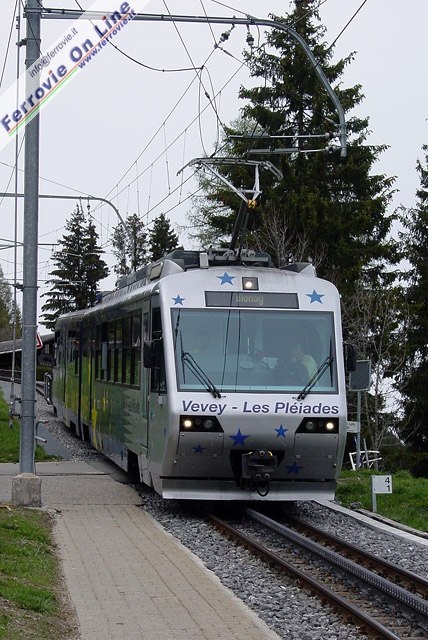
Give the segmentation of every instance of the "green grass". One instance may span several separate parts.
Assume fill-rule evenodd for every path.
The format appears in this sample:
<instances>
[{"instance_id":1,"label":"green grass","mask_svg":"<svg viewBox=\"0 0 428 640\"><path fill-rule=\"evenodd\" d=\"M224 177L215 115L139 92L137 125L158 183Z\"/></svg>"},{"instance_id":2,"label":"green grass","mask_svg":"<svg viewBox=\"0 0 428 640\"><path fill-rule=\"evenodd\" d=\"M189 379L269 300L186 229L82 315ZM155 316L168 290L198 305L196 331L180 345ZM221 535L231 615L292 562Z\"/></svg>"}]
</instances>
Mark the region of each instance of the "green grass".
<instances>
[{"instance_id":1,"label":"green grass","mask_svg":"<svg viewBox=\"0 0 428 640\"><path fill-rule=\"evenodd\" d=\"M74 615L69 606L59 594L64 592L55 546L52 539L52 520L48 514L39 510L18 508L0 504L0 640L62 640L76 638ZM15 419L11 428L9 422L8 406L0 391L0 462L19 462L20 426ZM36 446L36 461L55 459L45 453L42 447Z\"/></svg>"},{"instance_id":2,"label":"green grass","mask_svg":"<svg viewBox=\"0 0 428 640\"><path fill-rule=\"evenodd\" d=\"M0 639L9 640L61 640L65 638L73 638L73 621L66 604L62 602L60 596L61 577L52 537L52 519L46 512L0 505Z\"/></svg>"},{"instance_id":3,"label":"green grass","mask_svg":"<svg viewBox=\"0 0 428 640\"><path fill-rule=\"evenodd\" d=\"M9 408L0 389L0 463L7 463L5 462L15 463L19 462L20 430L19 420L14 419L11 428L9 417ZM47 455L43 447L36 445L35 460L38 462L57 459L53 456Z\"/></svg>"},{"instance_id":4,"label":"green grass","mask_svg":"<svg viewBox=\"0 0 428 640\"><path fill-rule=\"evenodd\" d=\"M376 494L377 513L385 517L424 532L428 532L428 478L416 478L406 471L400 471L392 475L392 494ZM341 475L336 493L336 500L345 507L357 506L364 509L372 510L371 482L370 478L375 472L370 470L348 471L343 470ZM378 475L391 475L386 473L378 473Z\"/></svg>"}]
</instances>

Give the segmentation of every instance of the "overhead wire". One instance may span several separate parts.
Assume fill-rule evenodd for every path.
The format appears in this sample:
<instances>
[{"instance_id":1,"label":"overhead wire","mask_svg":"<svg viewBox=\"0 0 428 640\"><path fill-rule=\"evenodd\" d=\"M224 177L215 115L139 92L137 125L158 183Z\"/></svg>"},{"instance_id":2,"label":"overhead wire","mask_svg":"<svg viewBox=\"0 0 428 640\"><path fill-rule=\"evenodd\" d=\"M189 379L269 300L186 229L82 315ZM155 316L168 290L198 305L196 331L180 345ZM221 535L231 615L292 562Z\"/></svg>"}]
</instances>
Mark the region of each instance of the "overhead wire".
<instances>
[{"instance_id":1,"label":"overhead wire","mask_svg":"<svg viewBox=\"0 0 428 640\"><path fill-rule=\"evenodd\" d=\"M359 7L348 21L343 28L329 46L325 49L325 55L327 55L334 46L338 40L352 22L356 16L366 3L368 0L364 0ZM295 25L313 12L312 10L308 10L305 14L298 19L293 22L293 25ZM316 8L318 10L328 0L320 0L320 1ZM316 110L313 111L319 115L324 116L324 114ZM321 61L317 61L317 65L319 65ZM215 2L217 0L211 0ZM303 80L302 82L300 86L302 86Z\"/></svg>"},{"instance_id":2,"label":"overhead wire","mask_svg":"<svg viewBox=\"0 0 428 640\"><path fill-rule=\"evenodd\" d=\"M198 120L199 114L198 114L186 125L186 129L182 131L171 141L167 147L168 150L183 134L185 130L186 130L191 126ZM243 61L240 65L225 83L217 93L217 95L230 83L239 72L244 65ZM153 160L151 164L142 171L139 172L139 177L146 173L151 166L160 159L165 152L165 151L160 152L157 157ZM118 196L126 189L128 185L125 185L121 190L117 192L116 196ZM110 190L109 195L117 187L120 181ZM207 109L209 105L207 105L202 109L202 113ZM131 184L135 182L135 178L129 183Z\"/></svg>"},{"instance_id":3,"label":"overhead wire","mask_svg":"<svg viewBox=\"0 0 428 640\"><path fill-rule=\"evenodd\" d=\"M341 36L349 26L363 7L366 4L367 0L363 0L363 1L359 7L352 16L330 45L327 50L328 51L333 47Z\"/></svg>"},{"instance_id":4,"label":"overhead wire","mask_svg":"<svg viewBox=\"0 0 428 640\"><path fill-rule=\"evenodd\" d=\"M216 124L218 128L218 113L215 104L215 100L211 98L203 82L202 77L202 70L198 73L189 50L184 40L178 27L173 20L173 25L180 40L190 61L194 68L199 80L199 89L198 93L199 97L198 103L199 123L200 141L205 154L207 154L204 143L202 132L202 125L200 119L201 112L200 108L201 104L200 100L201 94L201 90L203 89L205 95L212 107L216 115L217 119ZM172 18L172 15L166 1L167 0L163 0L163 3L170 17ZM217 131L217 138L219 137Z\"/></svg>"},{"instance_id":5,"label":"overhead wire","mask_svg":"<svg viewBox=\"0 0 428 640\"><path fill-rule=\"evenodd\" d=\"M107 40L108 45L112 46L116 51L126 58L132 62L149 70L157 72L166 73L174 73L192 71L194 70L193 67L189 68L175 68L173 69L157 68L142 62L143 61L138 60L113 43L111 39ZM84 11L78 0L75 0L75 2L81 11ZM91 24L93 24L91 20Z\"/></svg>"},{"instance_id":6,"label":"overhead wire","mask_svg":"<svg viewBox=\"0 0 428 640\"><path fill-rule=\"evenodd\" d=\"M4 57L4 61L0 77L0 88L2 85L3 81L9 52L12 35L13 30L13 26L16 18L17 13L17 9L19 0L16 0L14 9L11 22L8 39L6 47L6 51Z\"/></svg>"},{"instance_id":7,"label":"overhead wire","mask_svg":"<svg viewBox=\"0 0 428 640\"><path fill-rule=\"evenodd\" d=\"M74 191L81 196L89 196L93 194L87 193L65 184L52 180L42 176L40 176L40 180L44 181L49 183L66 189L72 191ZM6 167L14 169L14 165L12 165L3 161L0 161L0 165L6 166ZM18 171L24 173L23 169L18 168Z\"/></svg>"},{"instance_id":8,"label":"overhead wire","mask_svg":"<svg viewBox=\"0 0 428 640\"><path fill-rule=\"evenodd\" d=\"M107 198L114 190L119 183L122 182L131 169L134 163L139 160L149 147L163 128L163 127L176 110L186 95L197 78L196 74L195 76L191 81L157 129L155 132L134 161L121 177L118 182L106 195ZM238 60L240 62L240 66L227 82L222 87L215 97L224 89L240 70L244 63ZM215 52L216 48L215 46L207 57L201 67L206 68L207 63ZM197 119L193 119L185 128L181 133L187 130ZM146 166L146 169L138 173L139 177L145 173L148 169ZM172 141L172 144L178 140L181 134ZM209 105L206 105L202 111L202 113L207 109ZM162 154L161 154L152 162L156 162ZM226 127L222 124L224 131ZM170 149L171 144L166 148Z\"/></svg>"},{"instance_id":9,"label":"overhead wire","mask_svg":"<svg viewBox=\"0 0 428 640\"><path fill-rule=\"evenodd\" d=\"M215 44L216 42L216 38L212 27L210 22L208 22L208 25L212 35L214 42ZM200 0L200 3L205 16L208 20L208 16L204 5L203 0Z\"/></svg>"},{"instance_id":10,"label":"overhead wire","mask_svg":"<svg viewBox=\"0 0 428 640\"><path fill-rule=\"evenodd\" d=\"M248 14L248 13L231 6L218 0L209 0L215 4L219 5L241 14L245 16L249 15Z\"/></svg>"},{"instance_id":11,"label":"overhead wire","mask_svg":"<svg viewBox=\"0 0 428 640\"><path fill-rule=\"evenodd\" d=\"M117 185L123 180L130 171L134 163L138 161L141 157L147 150L160 132L165 124L173 114L180 104L194 83L196 79L194 76L182 94L176 102L168 114L147 143L137 157L130 166L121 177L118 181ZM107 197L113 192L116 187L116 185L104 196ZM209 57L214 53L212 51Z\"/></svg>"}]
</instances>

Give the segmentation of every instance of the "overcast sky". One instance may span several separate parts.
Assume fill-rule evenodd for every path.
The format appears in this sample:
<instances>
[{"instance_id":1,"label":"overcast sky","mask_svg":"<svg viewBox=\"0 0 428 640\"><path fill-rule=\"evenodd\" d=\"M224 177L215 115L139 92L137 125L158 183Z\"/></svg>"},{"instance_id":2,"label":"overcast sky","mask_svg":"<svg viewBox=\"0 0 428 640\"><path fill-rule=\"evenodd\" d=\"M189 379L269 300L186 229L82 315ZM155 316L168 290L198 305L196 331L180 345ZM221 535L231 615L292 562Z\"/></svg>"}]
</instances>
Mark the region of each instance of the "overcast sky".
<instances>
[{"instance_id":1,"label":"overcast sky","mask_svg":"<svg viewBox=\"0 0 428 640\"><path fill-rule=\"evenodd\" d=\"M173 24L130 23L114 41L122 50L144 64L161 69L190 67L189 54L195 67L205 64L202 91L194 71L170 73L150 71L108 46L41 111L40 172L40 193L83 196L89 194L111 200L124 217L138 211L148 223L164 211L174 225L185 225L190 195L196 188L190 168L177 178L177 171L191 160L214 151L218 132L217 117L203 91L215 97L220 121L228 123L238 115L242 102L237 99L238 87L248 83L248 70L240 64L242 50L246 47L246 28L235 27L224 47L233 57L213 46L227 26L178 25L179 34ZM335 60L356 53L343 78L344 87L360 83L366 99L355 114L370 117L371 143L390 145L375 168L376 172L397 177L394 205L413 206L419 182L415 168L417 157L422 158L421 146L427 142L427 85L422 67L428 20L428 1L411 0L404 5L397 0L368 0L335 44ZM291 9L287 0L226 0L223 4L209 0L152 0L142 8L144 12L201 15L240 15L244 12L266 18L270 12L283 16ZM51 266L52 245L64 234L64 224L74 207L73 201L41 200L39 217L39 286L42 294ZM326 42L332 43L361 5L363 0L326 0L320 3L320 16L327 29ZM6 59L6 49L15 1L4 2L0 33L0 61L6 60L1 92L13 83L16 72L16 32L13 28L12 44ZM113 264L109 236L118 219L110 207L90 204L109 265ZM12 167L15 161L15 146L13 142L0 152L0 191L13 191ZM46 20L42 22L42 52L73 26L72 21ZM13 201L1 200L1 246L13 241L15 212ZM13 250L1 249L0 262L6 278L13 279ZM44 0L44 6L76 8L77 2ZM21 203L18 212L19 242L23 239ZM113 274L103 284L104 289L113 287L115 278ZM22 281L22 259L18 258L18 280ZM129 4L138 12L143 5L140 0ZM106 0L106 11L116 7L114 0ZM253 27L252 32L258 45L259 33ZM19 172L19 190L23 189L23 177ZM92 4L82 0L81 4L85 9ZM18 165L23 168L23 156L21 152ZM21 49L22 69L26 53ZM23 20L21 37L25 37L25 24Z\"/></svg>"}]
</instances>

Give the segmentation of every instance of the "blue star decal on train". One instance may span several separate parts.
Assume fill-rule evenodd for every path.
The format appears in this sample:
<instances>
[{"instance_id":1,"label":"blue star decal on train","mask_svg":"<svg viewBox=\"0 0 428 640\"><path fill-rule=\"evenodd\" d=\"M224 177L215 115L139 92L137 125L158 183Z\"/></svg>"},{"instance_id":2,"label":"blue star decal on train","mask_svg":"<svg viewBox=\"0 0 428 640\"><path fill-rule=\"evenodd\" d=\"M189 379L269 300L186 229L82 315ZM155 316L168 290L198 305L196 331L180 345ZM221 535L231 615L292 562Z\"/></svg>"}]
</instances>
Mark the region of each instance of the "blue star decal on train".
<instances>
[{"instance_id":1,"label":"blue star decal on train","mask_svg":"<svg viewBox=\"0 0 428 640\"><path fill-rule=\"evenodd\" d=\"M277 433L277 437L285 437L285 433L289 430L286 428L284 428L282 424L279 427L274 429Z\"/></svg>"},{"instance_id":2,"label":"blue star decal on train","mask_svg":"<svg viewBox=\"0 0 428 640\"><path fill-rule=\"evenodd\" d=\"M193 447L195 454L203 454L201 453L206 449L199 444L195 447Z\"/></svg>"},{"instance_id":3,"label":"blue star decal on train","mask_svg":"<svg viewBox=\"0 0 428 640\"><path fill-rule=\"evenodd\" d=\"M322 297L324 297L324 294L319 294L314 289L312 293L305 294L310 298L311 305L314 302L318 302L322 304Z\"/></svg>"},{"instance_id":4,"label":"blue star decal on train","mask_svg":"<svg viewBox=\"0 0 428 640\"><path fill-rule=\"evenodd\" d=\"M174 301L174 305L178 305L178 304L183 306L183 301L186 299L181 297L180 296L179 294L174 298L171 299Z\"/></svg>"},{"instance_id":5,"label":"blue star decal on train","mask_svg":"<svg viewBox=\"0 0 428 640\"><path fill-rule=\"evenodd\" d=\"M217 276L218 279L220 279L220 283L221 285L226 284L233 284L232 280L236 277L230 275L226 273L228 272L223 272L225 273L221 276Z\"/></svg>"},{"instance_id":6,"label":"blue star decal on train","mask_svg":"<svg viewBox=\"0 0 428 640\"><path fill-rule=\"evenodd\" d=\"M298 474L300 470L302 467L297 464L297 462L294 462L291 466L287 465L286 466L288 473L293 473Z\"/></svg>"},{"instance_id":7,"label":"blue star decal on train","mask_svg":"<svg viewBox=\"0 0 428 640\"><path fill-rule=\"evenodd\" d=\"M249 437L248 435L244 435L242 434L240 429L238 429L237 434L234 436L229 436L234 442L233 446L238 445L244 445L244 443L245 439Z\"/></svg>"}]
</instances>

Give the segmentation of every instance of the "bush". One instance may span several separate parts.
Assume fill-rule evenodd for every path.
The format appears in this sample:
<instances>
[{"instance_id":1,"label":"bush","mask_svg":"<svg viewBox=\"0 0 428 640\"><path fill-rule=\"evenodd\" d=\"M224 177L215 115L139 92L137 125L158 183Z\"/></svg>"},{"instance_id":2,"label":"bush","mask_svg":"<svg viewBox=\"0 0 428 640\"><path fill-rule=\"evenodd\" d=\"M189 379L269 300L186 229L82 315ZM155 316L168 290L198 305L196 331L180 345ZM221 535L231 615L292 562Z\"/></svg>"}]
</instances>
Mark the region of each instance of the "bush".
<instances>
[{"instance_id":1,"label":"bush","mask_svg":"<svg viewBox=\"0 0 428 640\"><path fill-rule=\"evenodd\" d=\"M43 382L45 373L52 373L52 367L45 365L38 365L36 371L36 380L39 381Z\"/></svg>"},{"instance_id":2,"label":"bush","mask_svg":"<svg viewBox=\"0 0 428 640\"><path fill-rule=\"evenodd\" d=\"M411 473L414 477L421 478L428 478L428 453L424 452L413 453L413 463L410 469Z\"/></svg>"}]
</instances>

